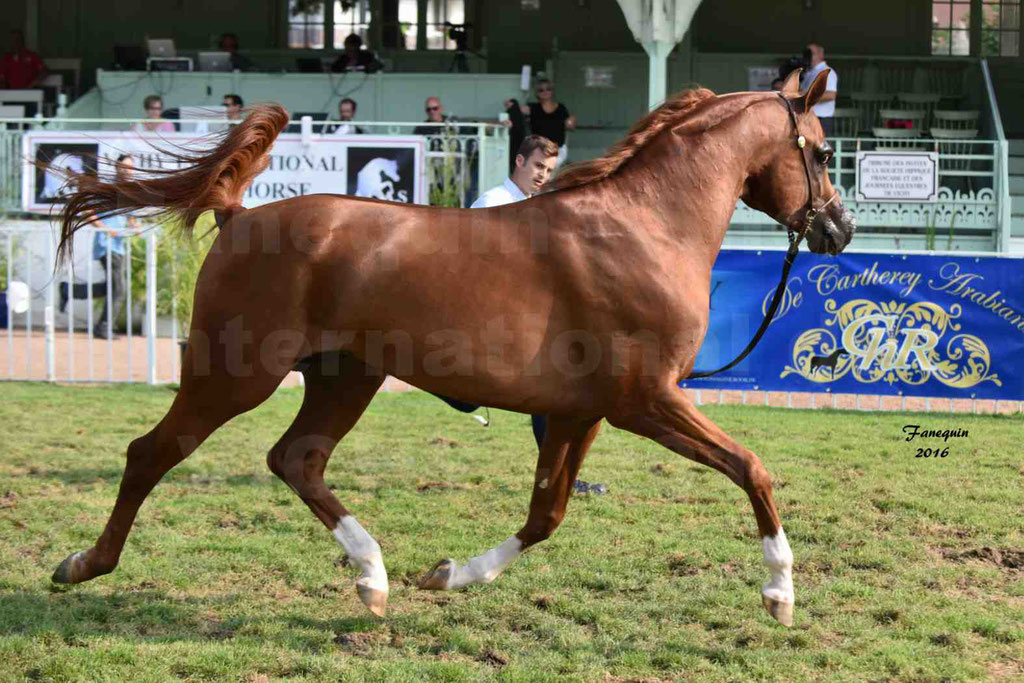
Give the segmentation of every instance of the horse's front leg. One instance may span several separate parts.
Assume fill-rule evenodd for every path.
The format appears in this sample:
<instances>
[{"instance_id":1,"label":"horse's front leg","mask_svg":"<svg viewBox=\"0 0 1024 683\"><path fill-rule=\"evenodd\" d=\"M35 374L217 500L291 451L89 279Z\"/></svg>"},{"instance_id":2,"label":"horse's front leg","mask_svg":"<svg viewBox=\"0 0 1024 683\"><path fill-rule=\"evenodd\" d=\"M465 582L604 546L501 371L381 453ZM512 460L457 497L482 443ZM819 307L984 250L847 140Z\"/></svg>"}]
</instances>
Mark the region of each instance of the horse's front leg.
<instances>
[{"instance_id":1,"label":"horse's front leg","mask_svg":"<svg viewBox=\"0 0 1024 683\"><path fill-rule=\"evenodd\" d=\"M421 588L431 590L452 590L475 584L485 584L492 581L527 548L550 537L562 521L573 486L585 456L600 427L600 418L576 419L549 416L546 431L539 455L528 518L522 529L499 545L459 566L453 559L441 560L420 583Z\"/></svg>"},{"instance_id":2,"label":"horse's front leg","mask_svg":"<svg viewBox=\"0 0 1024 683\"><path fill-rule=\"evenodd\" d=\"M612 425L652 439L664 446L691 459L719 470L745 491L751 500L761 538L764 561L770 572L770 580L762 588L762 602L772 616L786 626L791 626L794 601L792 576L793 556L774 504L769 474L755 454L734 441L697 409L672 382L655 396L632 404L616 415L609 415L608 420Z\"/></svg>"}]
</instances>

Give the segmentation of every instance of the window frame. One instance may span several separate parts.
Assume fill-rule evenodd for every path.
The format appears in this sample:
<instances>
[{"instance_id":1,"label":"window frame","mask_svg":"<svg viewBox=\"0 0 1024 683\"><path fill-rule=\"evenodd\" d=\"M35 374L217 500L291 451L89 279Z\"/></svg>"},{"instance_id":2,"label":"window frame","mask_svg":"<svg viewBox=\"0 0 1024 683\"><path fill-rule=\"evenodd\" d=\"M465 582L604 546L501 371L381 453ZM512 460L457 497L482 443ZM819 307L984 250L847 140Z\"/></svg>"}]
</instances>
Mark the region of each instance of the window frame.
<instances>
[{"instance_id":1,"label":"window frame","mask_svg":"<svg viewBox=\"0 0 1024 683\"><path fill-rule=\"evenodd\" d=\"M282 44L286 50L319 52L343 49L343 45L335 40L335 30L341 26L350 26L359 24L335 24L335 0L323 0L321 7L322 17L322 26L316 21L302 21L299 17L310 15L293 16L291 12L294 0L286 0L281 3L284 15ZM452 0L417 0L415 29L416 33L415 44L405 49L438 52L455 52L454 42L444 32L441 47L430 47L427 41L434 42L445 21L450 21L447 4ZM379 43L384 30L382 0L354 0L367 3L370 19L363 42L372 49L380 49ZM321 27L324 42L321 47L305 46L292 46L290 38L293 26ZM462 4L462 23L470 23L474 12L473 3L469 0L453 0ZM470 29L469 50L478 49L480 40L476 32L478 28ZM439 8L442 13L441 22L433 21ZM345 40L343 35L338 40Z\"/></svg>"},{"instance_id":2,"label":"window frame","mask_svg":"<svg viewBox=\"0 0 1024 683\"><path fill-rule=\"evenodd\" d=\"M927 52L931 57L946 58L980 57L991 60L1012 59L1020 59L1022 55L1021 48L1021 38L1024 32L1024 0L937 0L933 0L928 4L929 38ZM964 29L955 29L952 25L952 9L955 4L969 4L970 10L968 27L966 31L968 42L967 54L956 54L952 53L954 32L964 32ZM985 26L985 7L998 6L1000 14L1004 6L1017 6L1017 26L1005 29L1000 25L990 29ZM949 27L936 28L931 20L936 14L935 9L938 4L950 7L951 18ZM1004 34L1015 34L1017 39L1017 55L1001 55ZM983 43L992 32L998 34L999 54L984 54ZM947 52L934 52L937 32L945 32L949 35Z\"/></svg>"}]
</instances>

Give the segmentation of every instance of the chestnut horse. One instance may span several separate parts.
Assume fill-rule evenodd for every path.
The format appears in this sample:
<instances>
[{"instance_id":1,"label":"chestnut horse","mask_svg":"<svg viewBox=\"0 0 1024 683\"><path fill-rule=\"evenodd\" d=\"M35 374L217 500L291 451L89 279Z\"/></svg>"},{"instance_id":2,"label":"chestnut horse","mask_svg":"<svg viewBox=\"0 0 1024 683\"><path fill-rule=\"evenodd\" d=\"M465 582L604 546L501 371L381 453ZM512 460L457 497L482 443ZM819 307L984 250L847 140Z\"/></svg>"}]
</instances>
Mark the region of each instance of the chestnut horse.
<instances>
[{"instance_id":1,"label":"chestnut horse","mask_svg":"<svg viewBox=\"0 0 1024 683\"><path fill-rule=\"evenodd\" d=\"M211 152L181 171L125 182L84 178L62 213L61 255L70 250L73 233L95 214L158 206L182 216L187 229L204 210L215 210L220 231L201 269L179 391L166 415L149 433L131 442L120 490L106 528L92 548L69 556L52 576L59 583L79 583L114 570L137 512L156 483L225 422L267 400L288 372L298 366L305 375L305 396L295 420L266 457L269 468L289 485L336 537L360 573L356 593L372 613L384 615L389 586L379 545L324 484L323 473L335 445L358 421L388 373L428 391L479 405L549 416L525 525L507 540L464 564L442 559L421 581L424 589L449 590L491 581L527 548L549 537L562 521L574 480L603 419L722 472L748 493L770 575L761 600L775 619L790 625L794 600L791 551L774 504L769 475L757 456L730 438L689 402L676 384L690 372L708 325L711 271L738 198L806 238L811 251L837 253L847 245L855 228L825 173L830 153L812 107L825 91L825 73L802 95L794 73L781 93L714 94L703 89L676 96L648 115L602 158L567 169L546 193L503 207L470 211L325 195L301 196L247 210L239 206L246 187L266 163L268 149L289 118L280 106L258 107Z\"/></svg>"}]
</instances>

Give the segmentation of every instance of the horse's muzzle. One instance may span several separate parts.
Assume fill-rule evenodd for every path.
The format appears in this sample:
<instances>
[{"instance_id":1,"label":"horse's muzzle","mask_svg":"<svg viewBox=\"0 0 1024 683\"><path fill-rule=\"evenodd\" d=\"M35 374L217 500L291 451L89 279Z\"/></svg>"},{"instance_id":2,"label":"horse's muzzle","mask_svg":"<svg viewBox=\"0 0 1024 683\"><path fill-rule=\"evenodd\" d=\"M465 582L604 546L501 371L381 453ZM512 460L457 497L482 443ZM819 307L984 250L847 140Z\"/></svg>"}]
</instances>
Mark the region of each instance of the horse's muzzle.
<instances>
[{"instance_id":1,"label":"horse's muzzle","mask_svg":"<svg viewBox=\"0 0 1024 683\"><path fill-rule=\"evenodd\" d=\"M852 212L842 205L841 201L837 201L816 215L805 237L809 248L813 253L823 253L835 255L843 251L849 244L856 230L856 223Z\"/></svg>"}]
</instances>

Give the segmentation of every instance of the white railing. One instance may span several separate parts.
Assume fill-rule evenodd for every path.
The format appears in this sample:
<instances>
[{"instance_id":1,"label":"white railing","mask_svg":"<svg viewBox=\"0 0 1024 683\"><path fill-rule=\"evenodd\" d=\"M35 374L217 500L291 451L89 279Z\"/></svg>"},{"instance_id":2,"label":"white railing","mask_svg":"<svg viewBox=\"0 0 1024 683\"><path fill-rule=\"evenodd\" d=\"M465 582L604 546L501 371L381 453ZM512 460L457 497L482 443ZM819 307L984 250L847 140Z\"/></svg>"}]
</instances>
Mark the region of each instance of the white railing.
<instances>
[{"instance_id":1,"label":"white railing","mask_svg":"<svg viewBox=\"0 0 1024 683\"><path fill-rule=\"evenodd\" d=\"M500 184L508 174L509 137L507 126L483 122L450 120L444 123L363 121L347 122L360 127L366 133L384 135L408 135L417 130L426 137L427 157L427 179L432 187L442 187L449 178L457 186L449 192L434 195L451 201L458 199L458 206L467 206L480 192ZM0 118L0 211L20 212L22 175L29 167L22 151L22 137L29 130L78 131L125 130L148 119L64 118L48 118ZM309 117L290 122L286 130L300 133L314 145L320 135L328 135L342 121L314 121ZM178 126L187 128L198 136L213 133L237 122L214 118L168 120ZM443 178L446 168L455 170Z\"/></svg>"},{"instance_id":2,"label":"white railing","mask_svg":"<svg viewBox=\"0 0 1024 683\"><path fill-rule=\"evenodd\" d=\"M1001 229L1000 215L1008 201L1001 194L1007 167L1000 159L999 142L991 140L942 140L927 138L917 138L895 141L902 145L901 150L937 152L938 156L938 196L935 202L876 202L858 201L856 197L856 158L858 152L892 147L894 140L870 138L835 138L829 140L835 152L829 168L830 177L844 204L856 216L859 233L870 232L882 233L912 230L922 234L930 232L938 242L946 242L950 237L983 236L991 239L993 251L997 250ZM765 230L777 231L777 224L772 218L739 202L732 220L733 225L765 226Z\"/></svg>"},{"instance_id":3,"label":"white railing","mask_svg":"<svg viewBox=\"0 0 1024 683\"><path fill-rule=\"evenodd\" d=\"M63 382L145 382L150 384L177 381L179 372L178 325L173 304L170 316L157 318L157 230L124 233L123 269L114 267L115 257L108 251L103 262L93 259L94 228L82 228L76 235L75 260L54 270L56 238L48 224L0 226L0 279L3 301L0 311L0 378L11 380L39 380ZM121 269L123 300L117 305L113 280L107 275ZM107 310L105 325L98 325L97 305L101 299ZM135 273L141 268L141 288ZM141 263L132 257L142 251ZM123 316L124 330L119 327Z\"/></svg>"}]
</instances>

